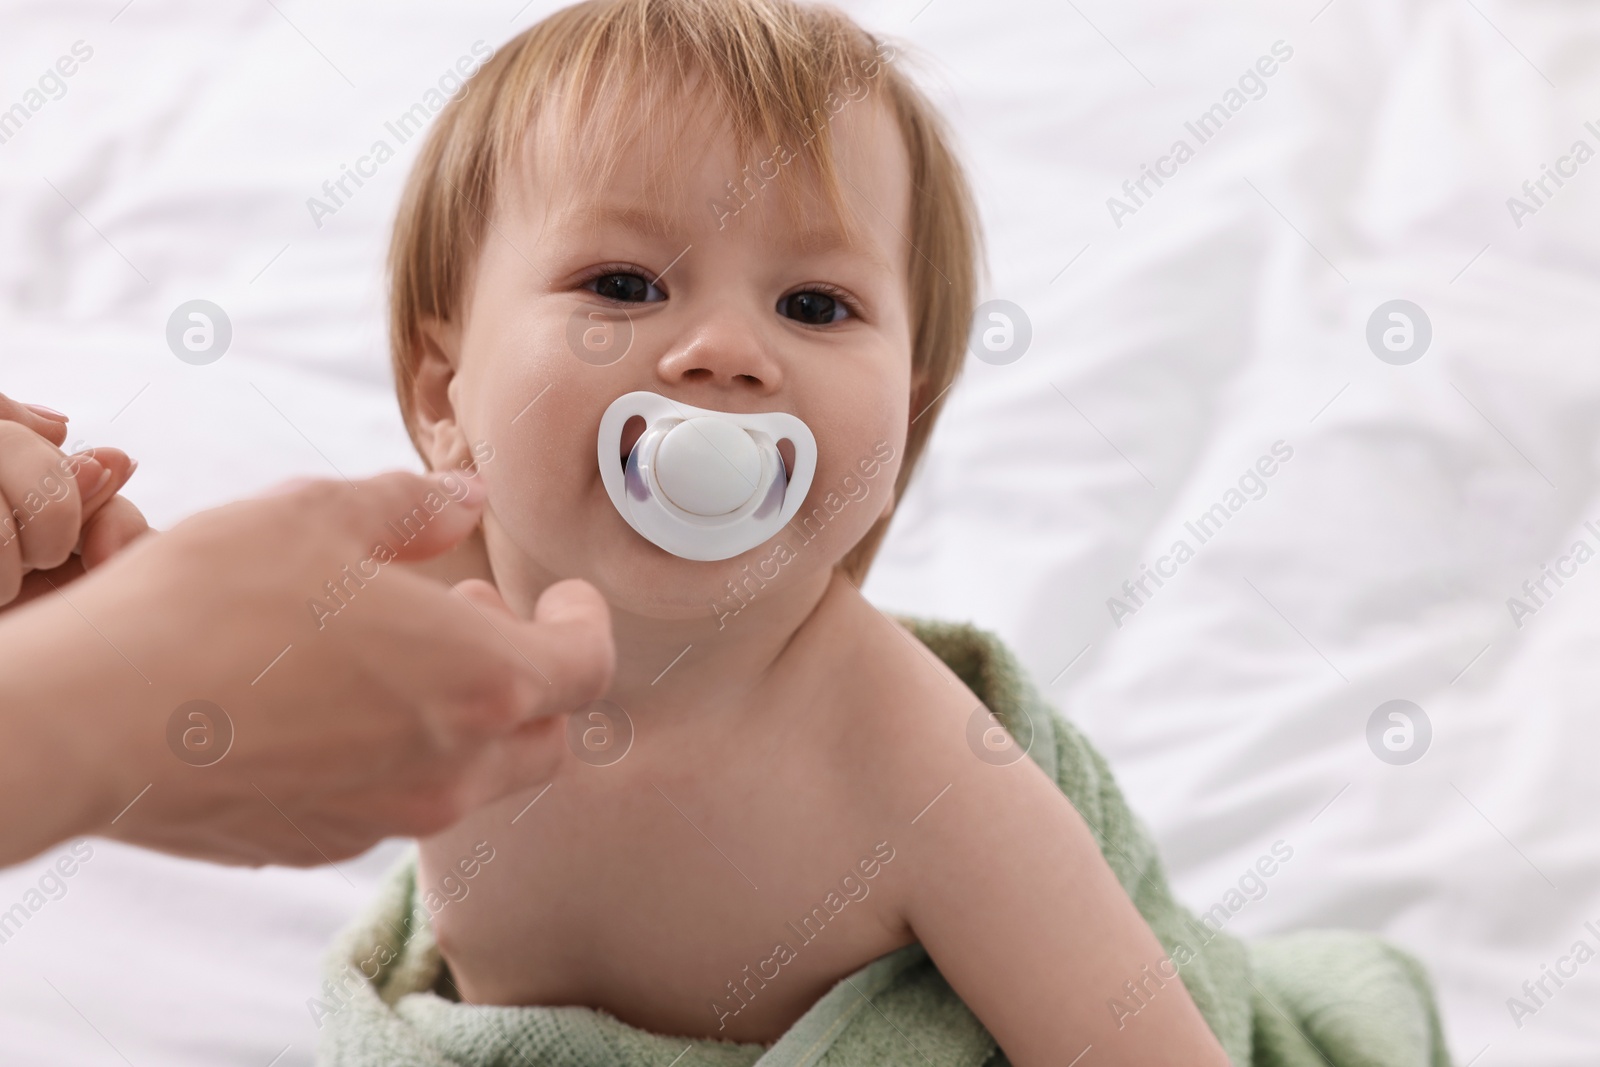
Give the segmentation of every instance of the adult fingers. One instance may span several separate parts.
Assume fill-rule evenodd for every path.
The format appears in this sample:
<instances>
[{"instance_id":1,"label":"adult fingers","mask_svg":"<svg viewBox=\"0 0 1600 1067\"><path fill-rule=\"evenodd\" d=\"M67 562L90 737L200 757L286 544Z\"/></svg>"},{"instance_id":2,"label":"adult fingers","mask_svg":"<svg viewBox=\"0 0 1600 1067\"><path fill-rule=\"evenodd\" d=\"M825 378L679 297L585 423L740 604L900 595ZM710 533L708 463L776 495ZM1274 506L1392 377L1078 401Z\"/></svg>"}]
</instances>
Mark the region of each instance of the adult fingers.
<instances>
[{"instance_id":1,"label":"adult fingers","mask_svg":"<svg viewBox=\"0 0 1600 1067\"><path fill-rule=\"evenodd\" d=\"M536 602L534 619L518 627L530 655L541 655L558 673L550 677L555 691L548 695L556 710L566 710L599 697L609 689L615 666L616 655L608 605L597 589L582 579L568 579L549 586Z\"/></svg>"},{"instance_id":2,"label":"adult fingers","mask_svg":"<svg viewBox=\"0 0 1600 1067\"><path fill-rule=\"evenodd\" d=\"M50 441L54 445L59 446L66 440L68 416L42 405L24 403L12 400L0 393L0 419L17 423Z\"/></svg>"},{"instance_id":3,"label":"adult fingers","mask_svg":"<svg viewBox=\"0 0 1600 1067\"><path fill-rule=\"evenodd\" d=\"M519 620L491 583L470 578L455 587L475 605L523 661L535 670L543 685L532 689L536 700L518 716L525 720L542 715L563 713L602 695L609 686L616 659L608 608L598 591L587 582L575 578L557 582L546 589L535 604L533 620Z\"/></svg>"},{"instance_id":4,"label":"adult fingers","mask_svg":"<svg viewBox=\"0 0 1600 1067\"><path fill-rule=\"evenodd\" d=\"M567 726L570 710L566 713L549 714L525 724L481 754L468 775L463 779L459 802L464 815L503 798L547 783L554 778L567 751Z\"/></svg>"},{"instance_id":5,"label":"adult fingers","mask_svg":"<svg viewBox=\"0 0 1600 1067\"><path fill-rule=\"evenodd\" d=\"M119 552L129 544L150 531L147 521L138 508L122 496L114 495L96 508L84 523L78 548L83 568L87 570L98 566Z\"/></svg>"},{"instance_id":6,"label":"adult fingers","mask_svg":"<svg viewBox=\"0 0 1600 1067\"><path fill-rule=\"evenodd\" d=\"M116 497L137 468L137 462L120 449L102 446L67 456L36 443L25 447L15 436L18 431L0 431L11 436L16 449L0 459L0 492L8 492L14 509L20 508L19 528L32 527L31 532L22 532L23 566L48 569L60 549L59 542L79 524L85 526L97 510ZM82 541L81 525L73 538L74 547ZM72 520L74 501L79 513L77 523Z\"/></svg>"},{"instance_id":7,"label":"adult fingers","mask_svg":"<svg viewBox=\"0 0 1600 1067\"><path fill-rule=\"evenodd\" d=\"M567 711L594 698L608 687L614 656L608 613L598 594L584 583L563 583L536 606L534 621L518 619L491 584L474 578L450 587L421 576L396 572L385 584L388 606L376 617L391 621L381 643L358 641L351 649L358 655L376 654L372 667L394 681L396 691L409 695L436 750L468 759L528 722Z\"/></svg>"},{"instance_id":8,"label":"adult fingers","mask_svg":"<svg viewBox=\"0 0 1600 1067\"><path fill-rule=\"evenodd\" d=\"M83 496L83 518L75 550L82 560L85 570L99 565L149 529L142 512L128 500L118 495L138 467L138 463L118 448L100 447L67 459L72 462L86 456L105 470L92 484L83 473L76 477Z\"/></svg>"},{"instance_id":9,"label":"adult fingers","mask_svg":"<svg viewBox=\"0 0 1600 1067\"><path fill-rule=\"evenodd\" d=\"M319 796L316 803L326 818L378 836L404 835L424 838L443 831L484 806L546 784L556 776L566 751L566 715L547 715L525 724L508 735L487 742L467 758L439 760L402 777L387 776L334 796Z\"/></svg>"},{"instance_id":10,"label":"adult fingers","mask_svg":"<svg viewBox=\"0 0 1600 1067\"><path fill-rule=\"evenodd\" d=\"M101 445L67 457L63 461L70 469L74 467L74 479L79 488L82 501L83 521L87 520L96 510L115 497L127 483L139 465L122 450Z\"/></svg>"},{"instance_id":11,"label":"adult fingers","mask_svg":"<svg viewBox=\"0 0 1600 1067\"><path fill-rule=\"evenodd\" d=\"M374 839L391 836L427 837L450 827L476 808L472 790L464 783L477 781L481 760L460 764L458 771L443 777L436 771L428 780L376 783L361 789L317 798L317 804L326 822L335 822L354 834L370 834Z\"/></svg>"},{"instance_id":12,"label":"adult fingers","mask_svg":"<svg viewBox=\"0 0 1600 1067\"><path fill-rule=\"evenodd\" d=\"M137 465L117 449L100 449L98 458L110 469L111 478L100 490L84 502L85 518L74 554L54 568L29 570L22 578L20 590L7 606L17 607L83 576L87 569L97 566L149 531L145 518L136 506L115 492Z\"/></svg>"}]
</instances>

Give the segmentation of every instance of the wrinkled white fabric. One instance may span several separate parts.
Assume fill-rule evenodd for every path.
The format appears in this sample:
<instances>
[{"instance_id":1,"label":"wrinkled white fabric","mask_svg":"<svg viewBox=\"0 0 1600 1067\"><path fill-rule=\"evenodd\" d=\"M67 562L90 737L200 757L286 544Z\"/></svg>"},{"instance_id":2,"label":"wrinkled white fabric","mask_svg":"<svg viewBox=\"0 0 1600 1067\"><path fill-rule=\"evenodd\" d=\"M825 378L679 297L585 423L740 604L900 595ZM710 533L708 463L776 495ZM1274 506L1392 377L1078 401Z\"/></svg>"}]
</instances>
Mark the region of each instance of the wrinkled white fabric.
<instances>
[{"instance_id":1,"label":"wrinkled white fabric","mask_svg":"<svg viewBox=\"0 0 1600 1067\"><path fill-rule=\"evenodd\" d=\"M925 75L965 145L990 235L991 297L1015 302L1032 320L1031 348L1014 363L969 362L866 589L888 610L975 622L997 631L1105 754L1159 841L1180 896L1201 912L1224 900L1279 840L1294 854L1227 923L1252 935L1315 924L1370 927L1393 938L1430 966L1458 1061L1554 1067L1589 1065L1600 1038L1600 983L1589 964L1517 1028L1505 1004L1600 919L1596 689L1600 561L1582 565L1518 629L1505 604L1600 519L1595 472L1600 366L1594 359L1600 160L1586 163L1530 215L1514 221L1506 202L1600 122L1597 12L1575 3L1348 0L1294 2L885 0L844 6L926 52ZM0 150L0 391L72 412L72 438L124 447L143 461L129 491L158 525L294 474L359 475L415 464L388 383L381 261L400 185L417 148L387 130L461 61L547 13L554 4L203 4L185 0L14 2L2 15L0 108L10 107L79 39L95 52ZM88 1065L116 1059L174 1065L310 1063L318 961L334 931L367 899L388 855L311 872L215 870L96 843L94 857L0 949L0 1047L7 1062ZM196 297L224 306L235 329L229 354L206 367L174 359L163 336L172 309ZM1365 346L1366 321L1378 304L1403 297L1424 308L1434 329L1430 351L1407 367L1380 362ZM1422 706L1435 732L1428 755L1410 767L1382 764L1365 744L1367 717L1391 698ZM1160 158L1280 40L1294 54L1180 166ZM1182 565L1160 559L1231 488L1247 501ZM1119 628L1106 605L1145 565L1174 571ZM1106 204L1148 164L1172 173L1117 220ZM331 215L307 207L347 166L372 172ZM0 875L0 910L24 898L54 854ZM1239 482L1279 440L1294 453L1255 489Z\"/></svg>"}]
</instances>

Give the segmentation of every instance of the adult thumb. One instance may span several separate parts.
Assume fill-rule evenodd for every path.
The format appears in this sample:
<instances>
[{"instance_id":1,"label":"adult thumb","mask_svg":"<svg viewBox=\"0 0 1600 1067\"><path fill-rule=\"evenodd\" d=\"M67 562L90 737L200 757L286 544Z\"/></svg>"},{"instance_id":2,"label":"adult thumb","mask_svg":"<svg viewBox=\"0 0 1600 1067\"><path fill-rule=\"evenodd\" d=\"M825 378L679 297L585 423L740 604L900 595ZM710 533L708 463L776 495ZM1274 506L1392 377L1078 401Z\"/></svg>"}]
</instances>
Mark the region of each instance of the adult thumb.
<instances>
[{"instance_id":1,"label":"adult thumb","mask_svg":"<svg viewBox=\"0 0 1600 1067\"><path fill-rule=\"evenodd\" d=\"M565 713L604 694L609 688L615 665L615 651L608 606L598 590L582 579L566 579L547 587L536 602L532 620L519 619L492 584L476 578L456 583L456 589L469 600L546 684L540 688L539 706L529 709L526 717Z\"/></svg>"}]
</instances>

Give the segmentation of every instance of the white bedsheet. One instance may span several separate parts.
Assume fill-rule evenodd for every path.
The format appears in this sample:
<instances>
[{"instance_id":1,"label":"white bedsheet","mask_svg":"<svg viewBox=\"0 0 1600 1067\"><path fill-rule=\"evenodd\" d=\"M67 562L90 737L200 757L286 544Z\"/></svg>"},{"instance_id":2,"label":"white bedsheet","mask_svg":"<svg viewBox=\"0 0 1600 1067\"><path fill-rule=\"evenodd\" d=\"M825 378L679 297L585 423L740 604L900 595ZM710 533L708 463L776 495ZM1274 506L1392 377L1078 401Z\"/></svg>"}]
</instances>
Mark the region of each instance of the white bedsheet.
<instances>
[{"instance_id":1,"label":"white bedsheet","mask_svg":"<svg viewBox=\"0 0 1600 1067\"><path fill-rule=\"evenodd\" d=\"M1600 161L1588 162L1517 221L1505 203L1583 140L1600 149L1600 12L1580 3L1405 0L1204 3L1199 0L887 0L845 6L920 48L969 154L991 239L992 295L1024 307L1034 327L1030 351L1009 366L971 361L867 590L886 609L975 620L999 632L1105 752L1162 846L1182 897L1201 910L1227 902L1248 867L1280 840L1294 855L1225 921L1239 934L1336 924L1381 930L1419 955L1435 974L1457 1063L1579 1067L1600 1051L1600 962L1587 963L1519 1020L1506 1003L1600 924L1600 726L1595 718L1600 562L1583 565L1517 626L1506 604L1579 539L1600 550L1597 476ZM0 391L72 412L74 439L122 446L143 461L129 492L158 525L288 476L415 467L387 386L380 256L414 141L318 228L304 204L480 40L496 45L554 5L238 3L9 1L0 8L0 110L81 40L94 53L0 150ZM0 950L0 1057L9 1064L309 1064L317 958L334 930L361 904L396 845L334 870L223 871L93 842L94 856ZM224 306L236 332L230 353L210 367L180 364L163 341L168 313L197 296ZM1391 698L1420 704L1434 730L1428 754L1406 767L1380 763L1365 741L1369 715ZM1396 297L1420 304L1432 323L1432 347L1411 365L1381 363L1364 341L1368 315ZM1293 53L1206 144L1186 129L1281 40ZM1187 529L1278 442L1292 452L1204 545ZM1116 221L1106 203L1184 137L1195 154ZM21 899L57 853L0 874L0 910ZM1158 563L1173 576L1132 600L1121 587ZM1161 561L1182 537L1197 551L1180 565Z\"/></svg>"}]
</instances>

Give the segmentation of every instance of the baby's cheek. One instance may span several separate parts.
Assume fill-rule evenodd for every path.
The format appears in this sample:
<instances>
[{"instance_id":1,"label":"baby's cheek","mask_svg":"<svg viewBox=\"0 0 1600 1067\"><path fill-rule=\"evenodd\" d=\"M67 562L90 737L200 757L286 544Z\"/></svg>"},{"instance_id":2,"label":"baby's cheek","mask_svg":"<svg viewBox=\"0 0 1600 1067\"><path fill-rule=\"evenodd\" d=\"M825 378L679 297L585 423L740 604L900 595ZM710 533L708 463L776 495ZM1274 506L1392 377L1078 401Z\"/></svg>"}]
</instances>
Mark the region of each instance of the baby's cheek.
<instances>
[{"instance_id":1,"label":"baby's cheek","mask_svg":"<svg viewBox=\"0 0 1600 1067\"><path fill-rule=\"evenodd\" d=\"M893 405L886 402L875 411L862 411L857 421L846 427L839 427L826 445L819 441L825 452L819 464L817 488L837 493L840 497L858 503L881 497L887 485L891 485L899 468L905 441L905 427L892 421L891 414L897 414Z\"/></svg>"},{"instance_id":2,"label":"baby's cheek","mask_svg":"<svg viewBox=\"0 0 1600 1067\"><path fill-rule=\"evenodd\" d=\"M493 401L483 438L494 457L480 468L489 482L492 506L502 518L522 526L535 521L540 510L557 513L592 476L597 476L594 430L581 418L582 405L564 397L558 386L524 399L524 390L507 389L502 397Z\"/></svg>"},{"instance_id":3,"label":"baby's cheek","mask_svg":"<svg viewBox=\"0 0 1600 1067\"><path fill-rule=\"evenodd\" d=\"M787 528L802 545L804 553L816 551L836 561L843 558L867 533L883 513L893 486L897 451L889 442L880 440L878 452L870 444L852 459L840 460L821 468L805 503Z\"/></svg>"}]
</instances>

